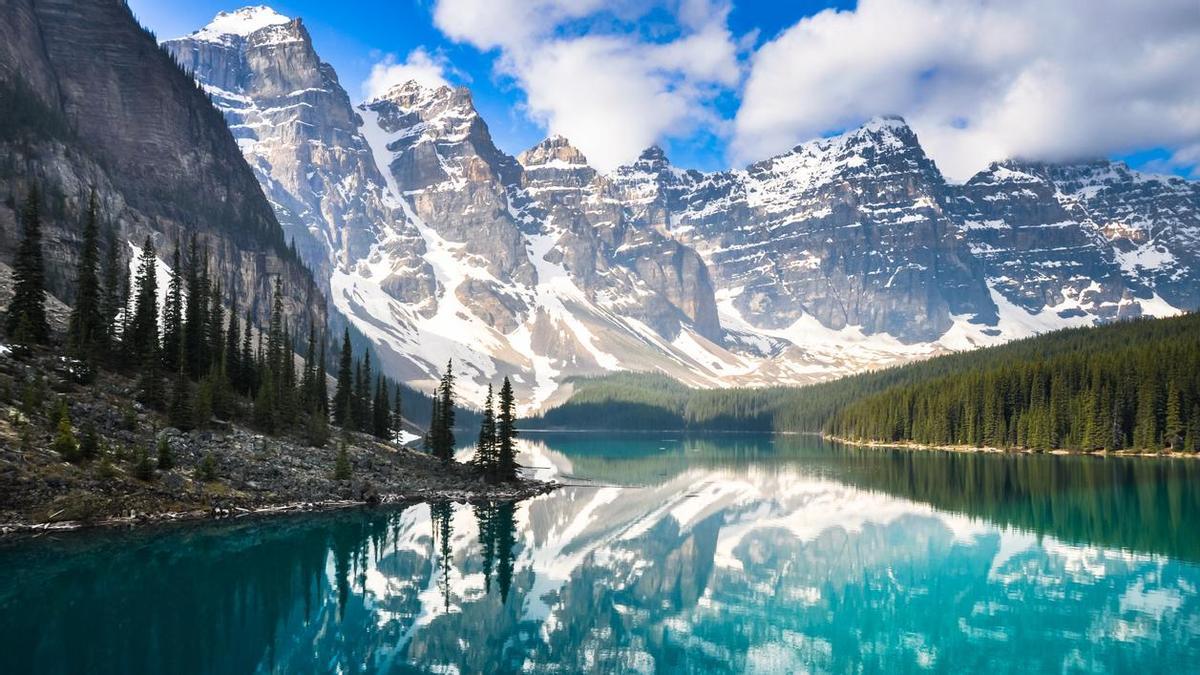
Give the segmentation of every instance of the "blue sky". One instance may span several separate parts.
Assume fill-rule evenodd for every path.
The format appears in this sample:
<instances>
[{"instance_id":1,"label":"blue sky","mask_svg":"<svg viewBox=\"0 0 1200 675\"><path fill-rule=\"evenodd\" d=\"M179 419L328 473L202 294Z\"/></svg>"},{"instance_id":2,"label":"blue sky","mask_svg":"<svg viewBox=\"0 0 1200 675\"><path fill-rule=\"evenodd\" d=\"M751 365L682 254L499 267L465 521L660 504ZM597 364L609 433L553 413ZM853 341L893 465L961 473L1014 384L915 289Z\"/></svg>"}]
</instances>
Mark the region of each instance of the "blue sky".
<instances>
[{"instance_id":1,"label":"blue sky","mask_svg":"<svg viewBox=\"0 0 1200 675\"><path fill-rule=\"evenodd\" d=\"M628 160L652 141L662 144L676 165L705 169L726 168L784 151L797 142L852 127L875 115L901 113L911 123L928 151L951 178L963 179L989 162L1011 156L1056 160L1101 156L1120 158L1148 170L1200 177L1200 7L1192 0L1160 0L1148 8L1078 0L941 3L934 0L864 0L858 3L702 0L442 0L339 2L290 0L266 3L282 14L304 18L321 58L333 64L352 99L359 100L376 64L430 63L447 82L469 85L499 147L515 155L552 132L566 135L603 169ZM129 0L136 15L162 39L186 34L206 24L217 12L245 4L215 0Z\"/></svg>"}]
</instances>

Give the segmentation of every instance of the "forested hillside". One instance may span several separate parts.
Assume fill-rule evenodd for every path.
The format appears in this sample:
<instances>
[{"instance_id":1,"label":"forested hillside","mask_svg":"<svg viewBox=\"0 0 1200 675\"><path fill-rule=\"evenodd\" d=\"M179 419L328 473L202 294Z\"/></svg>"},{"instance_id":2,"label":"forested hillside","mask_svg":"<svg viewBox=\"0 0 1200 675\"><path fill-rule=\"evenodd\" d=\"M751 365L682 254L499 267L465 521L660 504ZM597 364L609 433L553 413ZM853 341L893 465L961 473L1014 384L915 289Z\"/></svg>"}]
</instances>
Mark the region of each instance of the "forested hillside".
<instances>
[{"instance_id":1,"label":"forested hillside","mask_svg":"<svg viewBox=\"0 0 1200 675\"><path fill-rule=\"evenodd\" d=\"M854 440L1013 448L1099 450L1168 450L1196 452L1200 443L1200 317L1193 315L1184 318L1123 324L1086 332L1095 339L1084 343L1067 334L1035 339L1072 348L1051 348L1044 354L1029 353L1020 358L981 363L978 367L891 388L854 402L835 413L825 426L827 433Z\"/></svg>"},{"instance_id":2,"label":"forested hillside","mask_svg":"<svg viewBox=\"0 0 1200 675\"><path fill-rule=\"evenodd\" d=\"M992 348L966 352L800 388L696 390L659 375L630 373L575 380L575 393L566 403L525 424L531 427L637 429L821 431L859 440L1049 448L1195 448L1200 399L1200 316L1194 314L1170 319L1133 321L1100 327L1064 330Z\"/></svg>"}]
</instances>

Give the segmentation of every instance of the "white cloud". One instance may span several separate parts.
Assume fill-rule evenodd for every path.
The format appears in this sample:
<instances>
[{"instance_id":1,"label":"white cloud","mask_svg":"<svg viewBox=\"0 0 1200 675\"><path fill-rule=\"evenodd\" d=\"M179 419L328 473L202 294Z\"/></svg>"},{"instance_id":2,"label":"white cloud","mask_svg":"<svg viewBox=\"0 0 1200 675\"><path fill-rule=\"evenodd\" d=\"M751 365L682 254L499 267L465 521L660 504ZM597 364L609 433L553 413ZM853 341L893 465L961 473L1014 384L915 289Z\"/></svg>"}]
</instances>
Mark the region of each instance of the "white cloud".
<instances>
[{"instance_id":1,"label":"white cloud","mask_svg":"<svg viewBox=\"0 0 1200 675\"><path fill-rule=\"evenodd\" d=\"M362 85L362 92L366 101L382 95L395 85L414 80L427 87L436 87L448 84L446 77L447 65L444 58L432 55L422 48L417 48L410 52L404 62L398 62L395 55L389 54L373 66L367 79Z\"/></svg>"},{"instance_id":2,"label":"white cloud","mask_svg":"<svg viewBox=\"0 0 1200 675\"><path fill-rule=\"evenodd\" d=\"M926 149L948 176L961 179L993 160L1012 156L1054 160L1118 153L1149 147L1185 148L1200 141L1200 12L1195 0L1132 2L1125 0L955 0L861 0L854 11L826 11L801 20L755 53L735 124L734 155L743 162L783 151L793 144L886 113L902 113L915 128Z\"/></svg>"},{"instance_id":3,"label":"white cloud","mask_svg":"<svg viewBox=\"0 0 1200 675\"><path fill-rule=\"evenodd\" d=\"M651 39L631 28L631 23L651 12L652 4L627 0L438 0L434 13L435 24L450 38L486 50L498 50L497 70L512 79L526 94L525 110L551 133L568 137L598 169L609 169L635 158L646 147L666 137L683 136L702 128L716 133L726 125L711 105L717 93L736 87L741 78L737 46L725 23L729 7L709 0L663 0L660 4L671 18L670 39Z\"/></svg>"}]
</instances>

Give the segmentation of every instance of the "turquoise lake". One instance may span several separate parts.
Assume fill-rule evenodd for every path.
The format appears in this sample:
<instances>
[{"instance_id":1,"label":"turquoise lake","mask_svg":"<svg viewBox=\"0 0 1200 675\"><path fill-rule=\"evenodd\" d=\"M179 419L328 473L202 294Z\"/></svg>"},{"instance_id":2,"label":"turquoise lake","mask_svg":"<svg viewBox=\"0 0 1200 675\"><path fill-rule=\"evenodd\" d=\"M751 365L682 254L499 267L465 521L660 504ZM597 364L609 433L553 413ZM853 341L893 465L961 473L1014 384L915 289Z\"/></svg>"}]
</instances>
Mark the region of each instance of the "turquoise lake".
<instances>
[{"instance_id":1,"label":"turquoise lake","mask_svg":"<svg viewBox=\"0 0 1200 675\"><path fill-rule=\"evenodd\" d=\"M1200 665L1200 461L950 453L844 448L804 436L530 434L522 439L522 462L540 477L559 479L569 487L519 504L435 504L0 541L0 673L715 672L1194 672Z\"/></svg>"}]
</instances>

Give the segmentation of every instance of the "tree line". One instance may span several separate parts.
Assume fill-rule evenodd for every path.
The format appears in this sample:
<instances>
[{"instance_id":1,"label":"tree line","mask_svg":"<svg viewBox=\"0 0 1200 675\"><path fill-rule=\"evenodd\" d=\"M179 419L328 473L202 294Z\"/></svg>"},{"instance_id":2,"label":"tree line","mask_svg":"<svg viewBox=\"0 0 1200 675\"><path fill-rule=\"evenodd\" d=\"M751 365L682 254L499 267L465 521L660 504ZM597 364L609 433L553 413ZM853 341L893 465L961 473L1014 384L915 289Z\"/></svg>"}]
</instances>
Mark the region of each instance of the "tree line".
<instances>
[{"instance_id":1,"label":"tree line","mask_svg":"<svg viewBox=\"0 0 1200 675\"><path fill-rule=\"evenodd\" d=\"M1200 452L1200 316L1190 315L1181 318L1130 323L1096 330L1113 332L1124 339L1124 346L1035 357L981 369L943 375L923 382L894 387L846 406L831 418L825 428L828 433L853 440L1036 449L1121 450Z\"/></svg>"},{"instance_id":2,"label":"tree line","mask_svg":"<svg viewBox=\"0 0 1200 675\"><path fill-rule=\"evenodd\" d=\"M246 422L270 436L301 428L309 444L322 447L330 437L330 424L396 441L404 430L401 385L373 369L369 349L355 356L348 325L339 344L328 351L324 326L308 325L306 342L299 337L284 313L282 280L276 279L266 331L256 329L250 310L240 319L236 293L225 291L209 270L207 250L193 234L185 252L177 245L170 256L165 289L158 289L163 270L152 237L145 237L131 275L124 267L116 233L110 231L104 256L94 191L88 202L75 278L75 303L70 312L64 348L80 365L80 378L86 380L99 368L136 377L136 398L146 406L165 413L171 425L185 431L220 420ZM39 194L34 186L22 211L22 235L13 261L14 295L4 319L5 331L16 349L23 352L52 344L52 333L46 310ZM495 407L490 384L473 462L491 482L510 481L517 477L515 396L510 381L505 377ZM446 464L454 460L456 411L455 380L451 361L435 389L425 448ZM328 396L326 353L339 353L333 397ZM337 473L348 473L350 463L342 455ZM71 433L70 420L63 420L66 435ZM301 344L305 357L297 362Z\"/></svg>"},{"instance_id":3,"label":"tree line","mask_svg":"<svg viewBox=\"0 0 1200 675\"><path fill-rule=\"evenodd\" d=\"M64 349L78 362L82 380L101 368L136 377L138 401L166 414L171 425L184 430L208 425L215 420L242 421L269 435L300 428L311 445L324 445L329 438L330 410L327 383L325 326L309 325L305 342L284 315L282 280L276 279L267 330L257 330L249 310L242 320L233 288L226 291L210 272L207 250L193 234L185 252L177 245L171 254L161 310L159 280L163 273L152 237L145 237L132 274L125 269L117 233L109 232L103 257L96 197L93 191L87 207L75 277L75 301L68 320ZM14 294L4 318L5 331L16 350L27 350L51 345L52 336L45 303L45 261L42 254L40 197L34 185L21 211L21 236L13 261ZM387 439L397 439L403 422L398 383L372 371L369 352L355 359L347 330L337 350L341 352L333 414L336 425ZM296 354L302 344L305 358L298 364Z\"/></svg>"}]
</instances>

